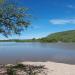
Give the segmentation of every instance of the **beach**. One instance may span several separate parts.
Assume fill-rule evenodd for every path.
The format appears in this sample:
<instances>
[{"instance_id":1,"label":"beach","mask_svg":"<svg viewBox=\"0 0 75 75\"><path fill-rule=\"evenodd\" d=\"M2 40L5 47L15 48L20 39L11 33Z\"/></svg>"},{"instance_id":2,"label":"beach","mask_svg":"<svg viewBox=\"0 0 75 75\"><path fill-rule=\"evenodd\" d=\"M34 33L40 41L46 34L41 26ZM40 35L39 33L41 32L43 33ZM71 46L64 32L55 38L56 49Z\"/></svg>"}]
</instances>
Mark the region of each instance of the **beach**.
<instances>
[{"instance_id":1,"label":"beach","mask_svg":"<svg viewBox=\"0 0 75 75\"><path fill-rule=\"evenodd\" d=\"M53 62L47 61L49 62L34 62L28 61L30 62L22 62L22 64L35 65L39 66L40 65L45 65L45 68L47 68L46 73L47 71L47 75L75 75L75 65L70 64L72 65L68 64L60 63Z\"/></svg>"}]
</instances>

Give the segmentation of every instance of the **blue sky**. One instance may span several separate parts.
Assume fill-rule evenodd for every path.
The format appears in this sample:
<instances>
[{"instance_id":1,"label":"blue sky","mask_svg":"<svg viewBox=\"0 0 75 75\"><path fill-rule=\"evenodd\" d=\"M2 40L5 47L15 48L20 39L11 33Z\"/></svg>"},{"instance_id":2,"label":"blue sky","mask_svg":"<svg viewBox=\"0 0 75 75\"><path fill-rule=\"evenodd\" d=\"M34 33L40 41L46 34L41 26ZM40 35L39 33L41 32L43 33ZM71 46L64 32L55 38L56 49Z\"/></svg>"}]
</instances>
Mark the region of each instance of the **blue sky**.
<instances>
[{"instance_id":1,"label":"blue sky","mask_svg":"<svg viewBox=\"0 0 75 75\"><path fill-rule=\"evenodd\" d=\"M47 36L49 34L56 32L68 30L74 30L75 28L75 0L19 0L19 4L22 6L24 6L30 8L30 14L32 14L33 18L31 20L32 23L30 27L26 30L25 29L25 33L24 31L21 36L19 36L13 35L12 37L10 36L9 38L14 38L23 39L38 38ZM2 36L1 37L2 39L6 39Z\"/></svg>"}]
</instances>

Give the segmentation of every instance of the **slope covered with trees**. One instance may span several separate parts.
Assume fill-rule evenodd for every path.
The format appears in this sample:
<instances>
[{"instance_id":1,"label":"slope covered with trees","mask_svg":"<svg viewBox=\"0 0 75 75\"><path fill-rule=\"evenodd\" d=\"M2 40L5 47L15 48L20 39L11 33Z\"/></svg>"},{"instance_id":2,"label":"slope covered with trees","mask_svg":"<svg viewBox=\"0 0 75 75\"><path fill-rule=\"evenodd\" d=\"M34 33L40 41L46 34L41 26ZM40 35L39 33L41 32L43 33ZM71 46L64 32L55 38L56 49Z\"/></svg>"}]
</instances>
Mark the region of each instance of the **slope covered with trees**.
<instances>
[{"instance_id":1,"label":"slope covered with trees","mask_svg":"<svg viewBox=\"0 0 75 75\"><path fill-rule=\"evenodd\" d=\"M38 39L42 42L75 42L75 30L71 30L67 31L59 32L51 34L44 38Z\"/></svg>"}]
</instances>

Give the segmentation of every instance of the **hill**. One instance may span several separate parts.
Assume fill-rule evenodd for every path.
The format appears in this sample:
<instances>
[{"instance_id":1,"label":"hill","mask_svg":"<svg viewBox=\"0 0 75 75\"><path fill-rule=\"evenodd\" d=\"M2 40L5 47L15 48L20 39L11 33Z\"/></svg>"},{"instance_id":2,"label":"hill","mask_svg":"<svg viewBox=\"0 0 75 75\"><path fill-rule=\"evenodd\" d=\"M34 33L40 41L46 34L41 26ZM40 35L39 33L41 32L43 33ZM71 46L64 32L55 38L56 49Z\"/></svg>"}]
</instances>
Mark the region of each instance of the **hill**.
<instances>
[{"instance_id":1,"label":"hill","mask_svg":"<svg viewBox=\"0 0 75 75\"><path fill-rule=\"evenodd\" d=\"M51 34L44 38L38 39L42 42L75 42L75 30L71 30L67 31L59 32Z\"/></svg>"}]
</instances>

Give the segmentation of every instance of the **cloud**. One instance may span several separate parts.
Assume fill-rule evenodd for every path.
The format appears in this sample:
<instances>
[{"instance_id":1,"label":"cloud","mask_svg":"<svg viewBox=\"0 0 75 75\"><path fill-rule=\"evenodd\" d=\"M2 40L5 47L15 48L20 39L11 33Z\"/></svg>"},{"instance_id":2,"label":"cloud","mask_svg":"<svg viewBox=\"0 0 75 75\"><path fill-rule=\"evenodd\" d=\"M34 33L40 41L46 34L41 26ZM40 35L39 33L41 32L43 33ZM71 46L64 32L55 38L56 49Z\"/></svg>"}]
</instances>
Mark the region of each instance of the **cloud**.
<instances>
[{"instance_id":1,"label":"cloud","mask_svg":"<svg viewBox=\"0 0 75 75\"><path fill-rule=\"evenodd\" d=\"M75 19L52 19L48 21L52 24L58 25L61 24L59 25L71 24L75 24Z\"/></svg>"},{"instance_id":2,"label":"cloud","mask_svg":"<svg viewBox=\"0 0 75 75\"><path fill-rule=\"evenodd\" d=\"M67 5L68 8L75 9L75 6L70 4L71 5Z\"/></svg>"}]
</instances>

